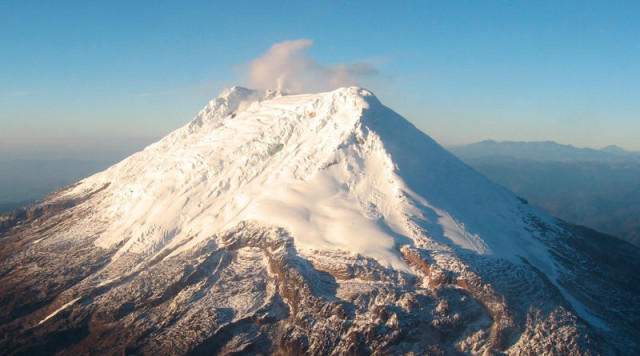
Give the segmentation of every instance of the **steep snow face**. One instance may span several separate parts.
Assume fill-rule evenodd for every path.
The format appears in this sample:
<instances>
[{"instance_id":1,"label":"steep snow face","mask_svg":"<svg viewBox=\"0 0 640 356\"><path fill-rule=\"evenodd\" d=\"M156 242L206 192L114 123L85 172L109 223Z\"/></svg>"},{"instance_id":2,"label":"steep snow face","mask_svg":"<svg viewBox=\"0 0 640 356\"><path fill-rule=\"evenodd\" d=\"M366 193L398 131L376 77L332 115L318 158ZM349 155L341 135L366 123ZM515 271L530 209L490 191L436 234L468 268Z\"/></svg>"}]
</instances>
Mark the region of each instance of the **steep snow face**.
<instances>
[{"instance_id":1,"label":"steep snow face","mask_svg":"<svg viewBox=\"0 0 640 356\"><path fill-rule=\"evenodd\" d=\"M467 252L500 256L517 262L520 256L546 264L541 248L530 236L523 221L522 206L512 194L489 182L463 164L401 117L382 105L370 92L357 88L344 88L328 93L274 97L274 93L254 91L236 87L210 102L189 124L104 172L88 178L69 193L77 194L109 184L107 198L97 203L108 213L96 218L108 223L96 243L102 247L121 246L116 257L126 252L152 254L169 247L176 254L233 227L242 221L255 220L286 228L294 238L298 249L304 254L319 250L341 250L374 258L384 265L406 271L410 270L397 251L397 247L409 243L425 244L433 240Z\"/></svg>"}]
</instances>

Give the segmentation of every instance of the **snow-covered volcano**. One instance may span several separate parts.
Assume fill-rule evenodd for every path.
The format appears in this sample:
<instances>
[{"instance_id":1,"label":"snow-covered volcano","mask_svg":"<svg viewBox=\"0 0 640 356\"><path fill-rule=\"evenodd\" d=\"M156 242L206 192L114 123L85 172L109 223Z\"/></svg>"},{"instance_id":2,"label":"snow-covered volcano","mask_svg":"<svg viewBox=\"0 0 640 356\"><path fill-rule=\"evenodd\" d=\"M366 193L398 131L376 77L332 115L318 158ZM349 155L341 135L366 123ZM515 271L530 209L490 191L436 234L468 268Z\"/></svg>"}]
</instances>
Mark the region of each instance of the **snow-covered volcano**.
<instances>
[{"instance_id":1,"label":"snow-covered volcano","mask_svg":"<svg viewBox=\"0 0 640 356\"><path fill-rule=\"evenodd\" d=\"M636 352L639 329L638 278L629 268L638 264L639 250L607 236L565 224L529 207L526 202L472 170L362 88L344 88L323 94L283 95L234 87L213 100L188 124L103 172L53 194L37 204L0 217L1 303L0 331L7 336L0 342L10 352L62 351L73 352L278 353L483 353L487 352L567 354ZM600 305L613 299L622 305Z\"/></svg>"},{"instance_id":2,"label":"snow-covered volcano","mask_svg":"<svg viewBox=\"0 0 640 356\"><path fill-rule=\"evenodd\" d=\"M214 100L190 123L139 153L66 191L64 197L83 195L109 184L107 198L95 203L108 221L96 244L104 249L119 245L118 255L128 252L152 254L172 246L185 245L172 253L176 254L244 221L259 221L284 228L292 234L298 251L343 250L374 258L383 265L409 271L396 248L407 243L423 243L425 237L474 253L492 255L519 261L519 256L544 258L538 242L531 237L523 218L522 203L514 195L491 183L463 164L405 120L384 106L368 91L357 88L345 88L323 94L281 96L235 87Z\"/></svg>"}]
</instances>

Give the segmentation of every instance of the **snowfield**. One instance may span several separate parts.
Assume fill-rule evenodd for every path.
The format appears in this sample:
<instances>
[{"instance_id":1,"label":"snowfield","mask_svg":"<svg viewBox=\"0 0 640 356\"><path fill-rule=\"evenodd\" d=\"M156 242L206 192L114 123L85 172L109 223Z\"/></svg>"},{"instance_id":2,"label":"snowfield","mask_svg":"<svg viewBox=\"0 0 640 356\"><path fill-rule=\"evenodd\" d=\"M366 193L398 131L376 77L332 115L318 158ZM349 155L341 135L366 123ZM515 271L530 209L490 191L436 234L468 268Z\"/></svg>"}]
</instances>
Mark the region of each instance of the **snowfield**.
<instances>
[{"instance_id":1,"label":"snowfield","mask_svg":"<svg viewBox=\"0 0 640 356\"><path fill-rule=\"evenodd\" d=\"M498 256L519 262L518 255L549 262L538 244L531 237L522 221L522 205L514 195L480 177L399 116L381 105L371 93L359 88L343 88L330 93L282 96L235 87L214 100L186 126L104 172L84 180L67 195L82 194L108 184L111 197L101 203L114 221L95 243L103 248L121 244L120 252L155 253L167 246L190 242L174 252L178 253L245 220L257 220L287 228L301 250L344 250L375 258L382 264L407 270L395 247L403 241L420 239L425 228L431 237L465 251ZM496 208L489 210L482 208L489 202Z\"/></svg>"}]
</instances>

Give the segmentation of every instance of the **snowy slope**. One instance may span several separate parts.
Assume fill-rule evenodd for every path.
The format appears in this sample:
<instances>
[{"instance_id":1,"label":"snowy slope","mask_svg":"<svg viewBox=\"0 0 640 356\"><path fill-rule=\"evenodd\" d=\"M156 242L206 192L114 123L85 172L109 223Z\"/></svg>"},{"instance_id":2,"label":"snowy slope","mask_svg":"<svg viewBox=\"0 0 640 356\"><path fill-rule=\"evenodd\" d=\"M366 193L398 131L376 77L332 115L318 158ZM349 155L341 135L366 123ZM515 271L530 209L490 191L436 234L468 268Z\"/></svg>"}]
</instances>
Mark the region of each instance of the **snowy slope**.
<instances>
[{"instance_id":1,"label":"snowy slope","mask_svg":"<svg viewBox=\"0 0 640 356\"><path fill-rule=\"evenodd\" d=\"M263 100L266 94L235 87L210 103L192 122L144 150L107 170L83 181L67 194L81 194L109 184L110 197L100 202L111 224L95 243L103 248L123 244L120 252L156 253L164 247L191 239L191 246L245 220L259 220L286 228L292 232L297 244L305 249L340 249L374 257L384 264L406 269L395 250L398 241L419 239L424 227L432 238L451 243L465 250L517 260L517 256L537 257L537 247L522 223L521 205L515 196L480 177L403 119L381 105L371 93L357 88L346 88L323 94L286 96ZM498 208L484 209L489 204Z\"/></svg>"}]
</instances>

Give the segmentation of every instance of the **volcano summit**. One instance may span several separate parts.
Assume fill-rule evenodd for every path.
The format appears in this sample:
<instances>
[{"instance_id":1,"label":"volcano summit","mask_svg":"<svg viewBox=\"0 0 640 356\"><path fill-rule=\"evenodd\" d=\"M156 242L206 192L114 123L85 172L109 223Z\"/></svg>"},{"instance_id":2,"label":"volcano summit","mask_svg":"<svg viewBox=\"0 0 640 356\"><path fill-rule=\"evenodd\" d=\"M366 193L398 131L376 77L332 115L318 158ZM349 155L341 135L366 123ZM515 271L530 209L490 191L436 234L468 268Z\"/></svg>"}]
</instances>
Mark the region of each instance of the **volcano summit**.
<instances>
[{"instance_id":1,"label":"volcano summit","mask_svg":"<svg viewBox=\"0 0 640 356\"><path fill-rule=\"evenodd\" d=\"M359 88L344 88L321 94L283 95L234 87L213 100L187 125L104 171L54 193L35 204L0 216L0 349L9 354L33 353L230 354L516 354L583 355L640 353L640 250L623 241L551 218L462 163L402 117L380 103L372 93Z\"/></svg>"}]
</instances>

